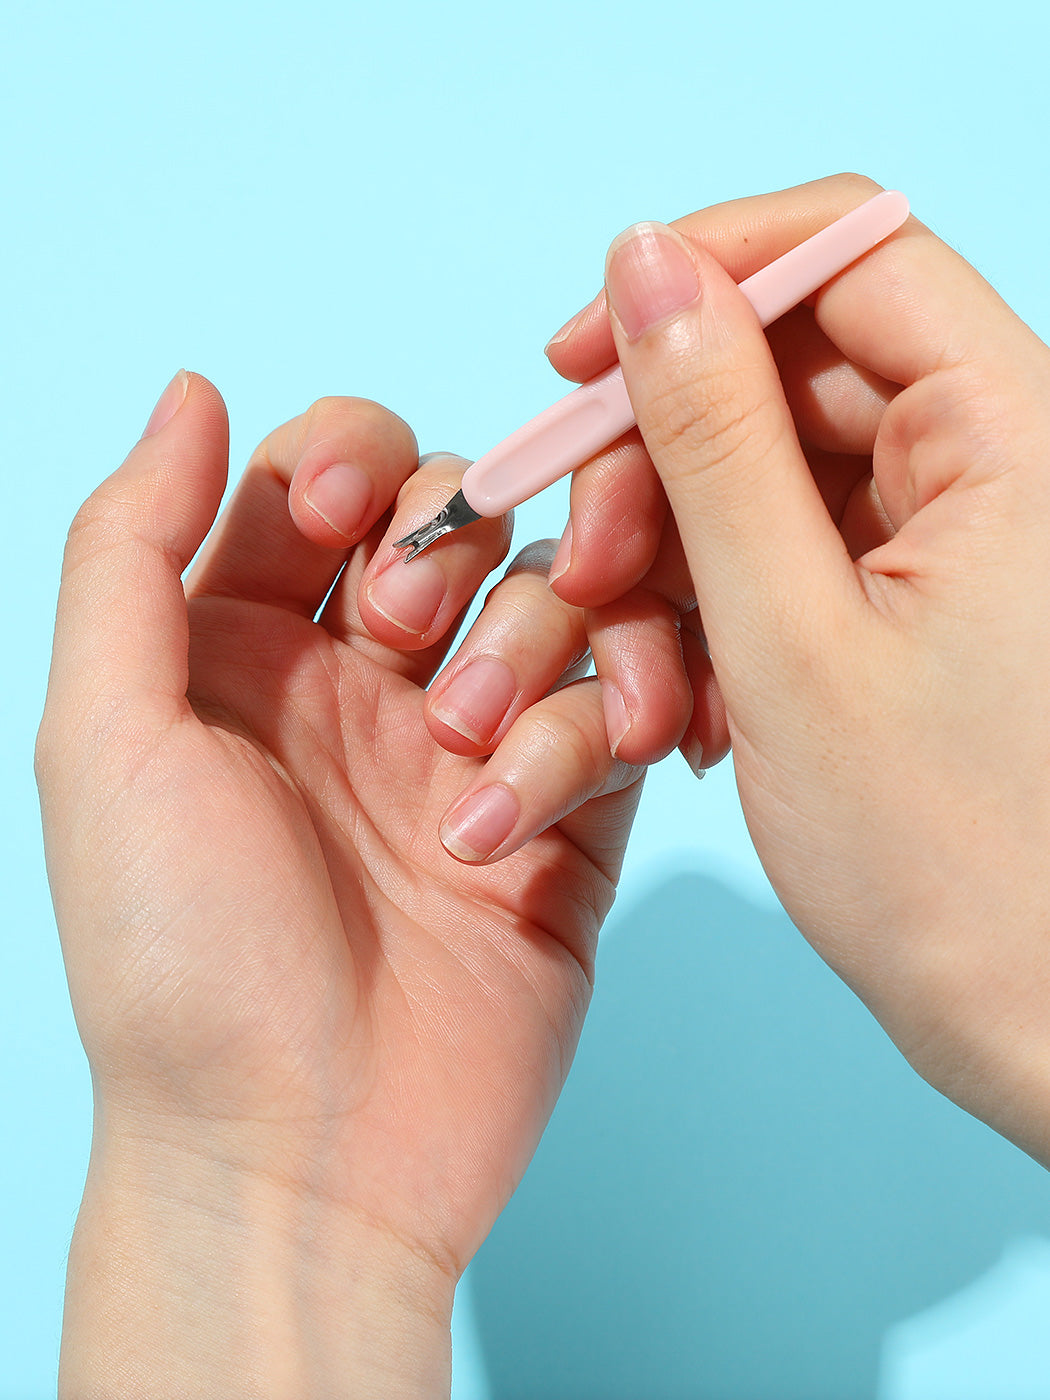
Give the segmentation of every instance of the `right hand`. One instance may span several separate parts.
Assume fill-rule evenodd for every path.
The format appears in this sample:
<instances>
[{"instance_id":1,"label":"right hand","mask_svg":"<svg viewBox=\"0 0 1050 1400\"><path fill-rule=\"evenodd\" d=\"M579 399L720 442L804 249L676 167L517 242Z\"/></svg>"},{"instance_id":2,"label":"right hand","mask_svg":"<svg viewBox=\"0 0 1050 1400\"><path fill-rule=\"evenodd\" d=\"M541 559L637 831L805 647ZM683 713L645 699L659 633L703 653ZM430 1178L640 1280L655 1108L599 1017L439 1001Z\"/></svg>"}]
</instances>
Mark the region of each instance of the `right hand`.
<instances>
[{"instance_id":1,"label":"right hand","mask_svg":"<svg viewBox=\"0 0 1050 1400\"><path fill-rule=\"evenodd\" d=\"M771 329L768 341L735 281L861 201L878 188L856 177L839 177L616 240L607 269L610 316L586 315L551 354L562 370L586 378L619 356L645 445L677 524L728 723L743 808L760 857L791 917L825 960L858 992L919 1071L949 1096L1050 1165L1050 670L1050 471L1050 352L967 263L915 220ZM593 538L576 499L574 535L571 600L585 603Z\"/></svg>"}]
</instances>

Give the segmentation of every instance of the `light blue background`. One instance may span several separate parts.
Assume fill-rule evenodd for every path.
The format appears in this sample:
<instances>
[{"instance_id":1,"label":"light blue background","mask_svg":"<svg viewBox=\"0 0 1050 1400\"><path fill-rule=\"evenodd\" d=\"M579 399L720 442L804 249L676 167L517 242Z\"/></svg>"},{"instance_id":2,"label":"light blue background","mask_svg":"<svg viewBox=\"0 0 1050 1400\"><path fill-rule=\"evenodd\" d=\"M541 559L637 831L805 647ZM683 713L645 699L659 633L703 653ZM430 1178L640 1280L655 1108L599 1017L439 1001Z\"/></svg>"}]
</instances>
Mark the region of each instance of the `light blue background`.
<instances>
[{"instance_id":1,"label":"light blue background","mask_svg":"<svg viewBox=\"0 0 1050 1400\"><path fill-rule=\"evenodd\" d=\"M854 167L909 193L917 213L973 260L1041 334L1048 333L1046 8L814 4L532 3L512 10L476 3L294 4L9 3L0 57L0 127L4 148L3 428L5 444L4 930L0 987L6 1147L0 1160L5 1241L0 1279L0 1397L33 1400L53 1390L64 1259L87 1155L90 1090L67 1002L42 865L30 770L64 530L78 503L126 452L171 373L183 363L214 379L231 407L235 464L267 430L324 393L356 393L385 401L415 425L422 446L478 454L561 390L540 351L549 334L598 288L605 245L624 225ZM468 1274L456 1316L456 1400L1009 1400L1046 1395L1050 1365L1050 1183L1034 1164L927 1089L787 924L750 851L727 765L698 788L679 761L654 772L600 960L597 997L571 1081L528 1179ZM521 514L520 538L561 531L565 497L557 491Z\"/></svg>"}]
</instances>

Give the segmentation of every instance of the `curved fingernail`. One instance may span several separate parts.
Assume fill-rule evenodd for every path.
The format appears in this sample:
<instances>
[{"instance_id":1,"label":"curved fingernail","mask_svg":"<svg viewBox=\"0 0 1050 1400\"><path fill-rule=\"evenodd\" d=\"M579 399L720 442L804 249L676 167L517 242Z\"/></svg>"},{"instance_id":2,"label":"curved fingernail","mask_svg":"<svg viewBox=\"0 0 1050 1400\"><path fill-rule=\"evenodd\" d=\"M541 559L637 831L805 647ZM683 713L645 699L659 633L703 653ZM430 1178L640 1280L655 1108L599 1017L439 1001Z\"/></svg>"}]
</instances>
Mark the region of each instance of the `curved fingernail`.
<instances>
[{"instance_id":1,"label":"curved fingernail","mask_svg":"<svg viewBox=\"0 0 1050 1400\"><path fill-rule=\"evenodd\" d=\"M568 569L571 562L572 544L572 522L570 518L566 526L552 561L549 572L548 579L549 585L553 585Z\"/></svg>"},{"instance_id":2,"label":"curved fingernail","mask_svg":"<svg viewBox=\"0 0 1050 1400\"><path fill-rule=\"evenodd\" d=\"M596 303L604 296L604 288L585 306L567 321L550 339L544 348L544 353L548 354L552 348L568 340L576 330L595 311Z\"/></svg>"},{"instance_id":3,"label":"curved fingernail","mask_svg":"<svg viewBox=\"0 0 1050 1400\"><path fill-rule=\"evenodd\" d=\"M166 387L153 410L146 426L141 435L143 439L155 435L171 421L185 400L189 384L189 374L184 370L179 370Z\"/></svg>"},{"instance_id":4,"label":"curved fingernail","mask_svg":"<svg viewBox=\"0 0 1050 1400\"><path fill-rule=\"evenodd\" d=\"M465 862L476 862L486 859L504 843L512 832L520 814L520 805L516 794L503 784L494 784L472 792L455 804L441 824L440 839L450 854Z\"/></svg>"},{"instance_id":5,"label":"curved fingernail","mask_svg":"<svg viewBox=\"0 0 1050 1400\"><path fill-rule=\"evenodd\" d=\"M431 715L474 742L484 743L492 738L506 714L518 690L517 678L511 668L503 661L491 658L479 658L470 662L458 671L431 706Z\"/></svg>"},{"instance_id":6,"label":"curved fingernail","mask_svg":"<svg viewBox=\"0 0 1050 1400\"><path fill-rule=\"evenodd\" d=\"M567 341L588 310L589 305L573 316L553 335L544 347L544 353L548 354L552 348Z\"/></svg>"},{"instance_id":7,"label":"curved fingernail","mask_svg":"<svg viewBox=\"0 0 1050 1400\"><path fill-rule=\"evenodd\" d=\"M434 460L442 459L461 464L465 467L470 462L460 454L445 450L440 450L423 454L418 459L418 467L422 467Z\"/></svg>"},{"instance_id":8,"label":"curved fingernail","mask_svg":"<svg viewBox=\"0 0 1050 1400\"><path fill-rule=\"evenodd\" d=\"M695 265L686 248L666 225L651 222L637 224L617 237L610 248L607 262L606 285L610 303L630 343L638 340L647 330L682 310L699 297L700 285Z\"/></svg>"},{"instance_id":9,"label":"curved fingernail","mask_svg":"<svg viewBox=\"0 0 1050 1400\"><path fill-rule=\"evenodd\" d=\"M631 727L630 716L622 694L618 687L609 680L601 679L601 686L605 721L611 753L615 758L618 748Z\"/></svg>"},{"instance_id":10,"label":"curved fingernail","mask_svg":"<svg viewBox=\"0 0 1050 1400\"><path fill-rule=\"evenodd\" d=\"M694 734L690 733L685 736L680 746L681 752L697 779L702 779L707 771L703 764L703 747L699 740Z\"/></svg>"},{"instance_id":11,"label":"curved fingernail","mask_svg":"<svg viewBox=\"0 0 1050 1400\"><path fill-rule=\"evenodd\" d=\"M373 486L371 479L363 469L355 464L340 462L327 467L303 489L303 502L333 530L349 539L355 534L372 500Z\"/></svg>"},{"instance_id":12,"label":"curved fingernail","mask_svg":"<svg viewBox=\"0 0 1050 1400\"><path fill-rule=\"evenodd\" d=\"M373 608L394 625L421 638L431 629L446 593L446 582L442 567L434 560L422 554L407 565L400 555L394 560L365 587L365 596Z\"/></svg>"}]
</instances>

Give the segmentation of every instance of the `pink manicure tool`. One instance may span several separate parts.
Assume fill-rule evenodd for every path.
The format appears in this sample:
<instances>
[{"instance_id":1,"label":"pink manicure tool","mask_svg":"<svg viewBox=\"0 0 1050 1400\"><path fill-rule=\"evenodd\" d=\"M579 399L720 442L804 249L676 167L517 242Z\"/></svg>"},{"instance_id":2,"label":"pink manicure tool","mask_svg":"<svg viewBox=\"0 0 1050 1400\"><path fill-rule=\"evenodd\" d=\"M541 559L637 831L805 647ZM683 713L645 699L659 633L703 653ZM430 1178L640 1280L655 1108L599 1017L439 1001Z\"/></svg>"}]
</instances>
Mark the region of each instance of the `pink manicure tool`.
<instances>
[{"instance_id":1,"label":"pink manicure tool","mask_svg":"<svg viewBox=\"0 0 1050 1400\"><path fill-rule=\"evenodd\" d=\"M618 365L564 396L476 461L464 473L459 491L437 516L396 543L407 550L406 560L412 559L439 537L483 517L499 516L527 500L585 462L636 424L621 370ZM766 327L900 227L910 212L905 195L884 190L739 284Z\"/></svg>"}]
</instances>

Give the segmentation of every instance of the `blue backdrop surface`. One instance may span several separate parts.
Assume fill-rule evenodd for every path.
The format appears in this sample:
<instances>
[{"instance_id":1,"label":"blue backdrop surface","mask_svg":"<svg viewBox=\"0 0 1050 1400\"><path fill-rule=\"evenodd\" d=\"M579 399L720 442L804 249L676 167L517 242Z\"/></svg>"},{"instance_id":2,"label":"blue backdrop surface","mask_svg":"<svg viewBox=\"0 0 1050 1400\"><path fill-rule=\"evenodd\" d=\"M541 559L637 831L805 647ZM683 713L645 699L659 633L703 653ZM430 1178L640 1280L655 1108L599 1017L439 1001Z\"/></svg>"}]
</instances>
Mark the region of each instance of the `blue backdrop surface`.
<instances>
[{"instance_id":1,"label":"blue backdrop surface","mask_svg":"<svg viewBox=\"0 0 1050 1400\"><path fill-rule=\"evenodd\" d=\"M588 3L324 3L8 3L0 95L4 172L3 394L8 530L3 557L9 663L3 703L5 922L0 983L6 1151L0 1159L4 1233L0 1399L34 1400L53 1391L64 1262L91 1131L89 1085L66 995L35 823L31 767L65 527L83 497L122 457L179 364L212 377L231 407L234 468L268 430L323 394L354 393L385 401L415 427L422 446L477 455L562 390L540 351L548 336L598 288L606 244L624 225L850 168L907 191L917 213L972 260L1041 334L1050 332L1046 274L1047 12L1012 3L957 13L892 1L879 7ZM907 1069L863 1009L806 948L777 906L748 843L728 764L698 788L679 760L654 771L600 958L596 1001L565 1096L524 1185L468 1274L456 1318L456 1400L685 1400L1015 1400L1045 1394L1050 1273L1050 1183L1032 1163L934 1094ZM560 487L520 513L519 539L561 532L566 500Z\"/></svg>"}]
</instances>

